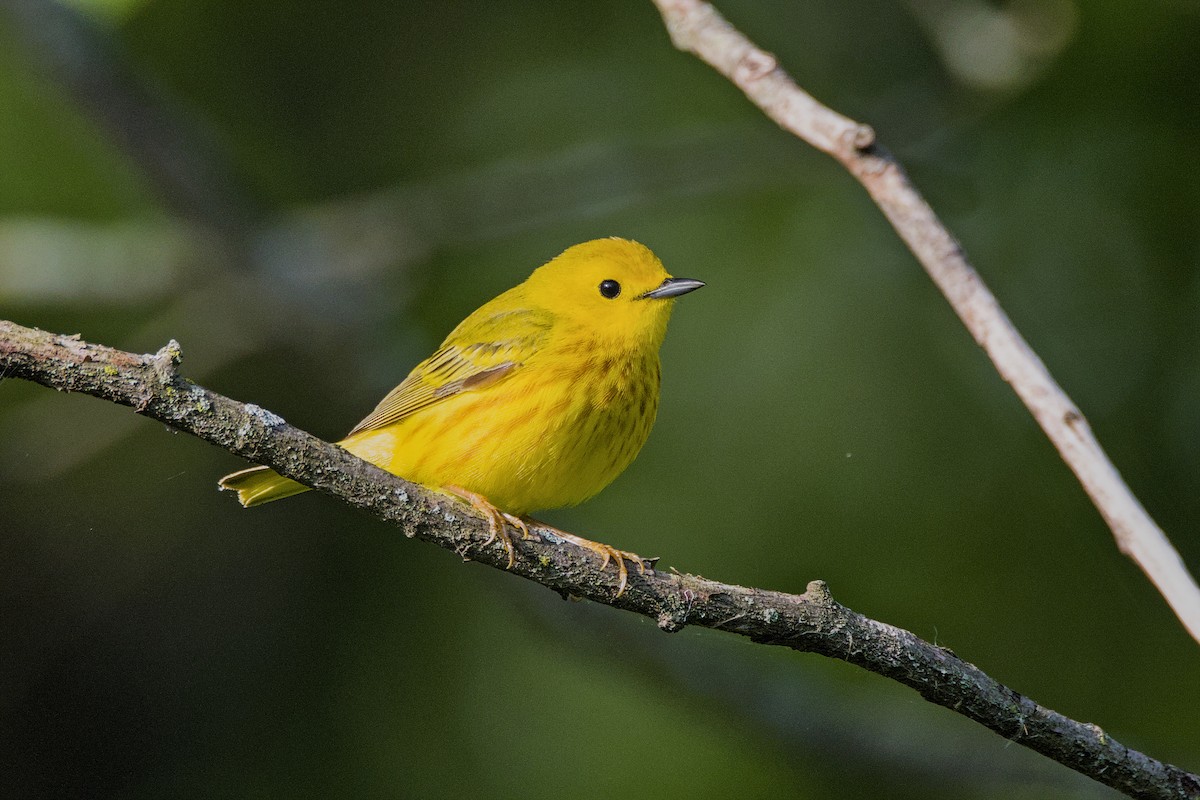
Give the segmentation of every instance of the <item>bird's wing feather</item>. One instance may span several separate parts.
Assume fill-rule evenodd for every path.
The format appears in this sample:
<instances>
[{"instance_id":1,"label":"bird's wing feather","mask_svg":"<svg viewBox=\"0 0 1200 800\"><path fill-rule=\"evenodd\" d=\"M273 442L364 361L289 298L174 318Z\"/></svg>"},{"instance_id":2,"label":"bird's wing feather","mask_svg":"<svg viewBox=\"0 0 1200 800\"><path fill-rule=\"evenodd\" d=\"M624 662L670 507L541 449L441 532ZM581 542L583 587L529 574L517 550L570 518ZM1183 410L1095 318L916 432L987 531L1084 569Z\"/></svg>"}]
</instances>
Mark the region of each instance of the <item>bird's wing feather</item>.
<instances>
[{"instance_id":1,"label":"bird's wing feather","mask_svg":"<svg viewBox=\"0 0 1200 800\"><path fill-rule=\"evenodd\" d=\"M552 320L546 312L528 309L504 310L489 314L487 305L460 324L434 354L419 365L377 405L375 409L350 432L350 436L396 423L419 410L463 392L483 389L509 377L540 349L550 329Z\"/></svg>"}]
</instances>

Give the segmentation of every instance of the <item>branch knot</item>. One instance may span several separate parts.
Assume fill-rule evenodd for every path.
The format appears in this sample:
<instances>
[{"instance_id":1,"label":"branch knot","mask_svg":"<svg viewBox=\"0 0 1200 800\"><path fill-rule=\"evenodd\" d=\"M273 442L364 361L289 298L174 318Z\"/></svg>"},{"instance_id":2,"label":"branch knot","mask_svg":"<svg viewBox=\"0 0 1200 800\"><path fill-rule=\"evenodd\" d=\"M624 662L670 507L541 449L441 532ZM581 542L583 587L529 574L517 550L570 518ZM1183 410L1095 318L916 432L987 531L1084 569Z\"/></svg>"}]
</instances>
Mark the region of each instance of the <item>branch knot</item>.
<instances>
[{"instance_id":1,"label":"branch knot","mask_svg":"<svg viewBox=\"0 0 1200 800\"><path fill-rule=\"evenodd\" d=\"M755 82L776 70L779 65L774 55L757 49L751 48L745 52L739 60L733 70L733 80L738 84Z\"/></svg>"},{"instance_id":2,"label":"branch knot","mask_svg":"<svg viewBox=\"0 0 1200 800\"><path fill-rule=\"evenodd\" d=\"M173 382L177 375L177 368L182 360L181 346L176 340L172 339L152 356L146 359L154 371L160 383L165 385Z\"/></svg>"}]
</instances>

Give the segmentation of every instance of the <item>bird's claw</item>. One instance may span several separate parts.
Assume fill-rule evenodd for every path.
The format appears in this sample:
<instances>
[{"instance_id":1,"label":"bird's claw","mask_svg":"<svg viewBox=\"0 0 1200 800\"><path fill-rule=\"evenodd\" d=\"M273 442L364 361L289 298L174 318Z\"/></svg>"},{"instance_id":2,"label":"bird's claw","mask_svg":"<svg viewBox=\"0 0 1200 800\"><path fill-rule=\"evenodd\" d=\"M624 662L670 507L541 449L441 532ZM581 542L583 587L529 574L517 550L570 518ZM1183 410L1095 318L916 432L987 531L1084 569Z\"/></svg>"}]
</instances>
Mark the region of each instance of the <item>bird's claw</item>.
<instances>
[{"instance_id":1,"label":"bird's claw","mask_svg":"<svg viewBox=\"0 0 1200 800\"><path fill-rule=\"evenodd\" d=\"M531 538L528 522L520 517L500 510L483 496L457 486L444 486L444 490L466 501L488 521L489 536L483 543L485 547L499 539L508 557L507 570L515 566L515 548L505 523L520 532L522 541ZM646 575L647 563L652 571L658 559L644 559L636 553L616 549L609 545L597 542L547 526L556 536L599 555L602 559L601 570L606 569L610 562L615 563L618 577L616 597L621 597L627 591L629 572L626 561L632 561L636 566L639 575Z\"/></svg>"},{"instance_id":2,"label":"bird's claw","mask_svg":"<svg viewBox=\"0 0 1200 800\"><path fill-rule=\"evenodd\" d=\"M628 586L628 569L626 565L627 560L632 561L636 565L639 575L645 575L646 569L646 560L635 553L616 549L609 545L597 542L556 529L552 529L557 536L583 548L598 554L602 559L601 570L605 569L610 562L616 563L618 582L616 597L622 597Z\"/></svg>"},{"instance_id":3,"label":"bird's claw","mask_svg":"<svg viewBox=\"0 0 1200 800\"><path fill-rule=\"evenodd\" d=\"M515 550L512 539L506 528L505 523L511 523L513 527L521 532L521 539L530 539L529 527L523 520L500 510L480 494L455 486L445 486L446 491L464 500L488 520L489 530L488 538L483 543L486 548L499 538L508 557L506 569L511 569L515 564Z\"/></svg>"},{"instance_id":4,"label":"bird's claw","mask_svg":"<svg viewBox=\"0 0 1200 800\"><path fill-rule=\"evenodd\" d=\"M500 512L504 519L508 521L515 529L520 531L522 540L529 540L531 536L528 525L523 519L517 516L509 514L506 512Z\"/></svg>"}]
</instances>

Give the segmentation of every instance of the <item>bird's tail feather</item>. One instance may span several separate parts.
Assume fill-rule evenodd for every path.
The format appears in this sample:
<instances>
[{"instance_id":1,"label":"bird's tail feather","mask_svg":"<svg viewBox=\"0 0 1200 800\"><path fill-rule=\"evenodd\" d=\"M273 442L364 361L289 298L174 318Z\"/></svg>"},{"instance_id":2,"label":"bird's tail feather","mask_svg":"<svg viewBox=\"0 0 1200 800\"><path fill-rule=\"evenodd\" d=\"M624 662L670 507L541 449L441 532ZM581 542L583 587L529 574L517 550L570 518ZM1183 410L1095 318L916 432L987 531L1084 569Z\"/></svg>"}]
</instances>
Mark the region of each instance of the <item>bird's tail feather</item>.
<instances>
[{"instance_id":1,"label":"bird's tail feather","mask_svg":"<svg viewBox=\"0 0 1200 800\"><path fill-rule=\"evenodd\" d=\"M270 468L263 466L257 466L227 475L219 481L219 487L224 490L237 490L239 502L245 507L254 506L295 495L309 490L309 488L295 481L280 475Z\"/></svg>"}]
</instances>

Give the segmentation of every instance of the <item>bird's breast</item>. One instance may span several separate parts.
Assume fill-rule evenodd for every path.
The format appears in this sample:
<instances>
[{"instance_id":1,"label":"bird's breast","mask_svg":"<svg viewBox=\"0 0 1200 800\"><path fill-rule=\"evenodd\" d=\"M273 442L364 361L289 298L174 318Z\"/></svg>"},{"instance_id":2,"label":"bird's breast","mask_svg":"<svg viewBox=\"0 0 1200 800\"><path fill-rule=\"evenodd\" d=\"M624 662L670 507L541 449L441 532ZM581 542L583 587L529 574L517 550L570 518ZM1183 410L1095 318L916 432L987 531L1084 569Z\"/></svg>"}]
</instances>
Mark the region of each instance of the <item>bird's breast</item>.
<instances>
[{"instance_id":1,"label":"bird's breast","mask_svg":"<svg viewBox=\"0 0 1200 800\"><path fill-rule=\"evenodd\" d=\"M658 355L578 353L532 359L507 378L477 391L468 391L416 413L400 423L356 441L351 450L408 479L431 486L458 486L483 495L500 508L515 514L575 504L599 492L628 466L647 440L657 412L660 376Z\"/></svg>"}]
</instances>

